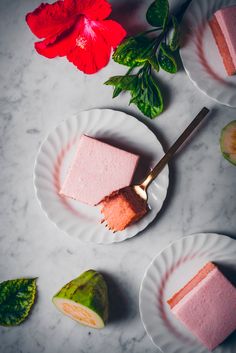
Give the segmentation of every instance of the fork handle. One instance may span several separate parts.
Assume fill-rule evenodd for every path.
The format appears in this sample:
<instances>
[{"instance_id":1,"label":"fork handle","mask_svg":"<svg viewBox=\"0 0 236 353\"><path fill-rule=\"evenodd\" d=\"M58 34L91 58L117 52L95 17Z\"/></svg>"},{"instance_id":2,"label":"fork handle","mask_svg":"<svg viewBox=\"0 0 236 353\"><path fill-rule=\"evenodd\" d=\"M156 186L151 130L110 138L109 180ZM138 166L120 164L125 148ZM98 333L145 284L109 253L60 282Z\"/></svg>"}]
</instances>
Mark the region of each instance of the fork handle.
<instances>
[{"instance_id":1,"label":"fork handle","mask_svg":"<svg viewBox=\"0 0 236 353\"><path fill-rule=\"evenodd\" d=\"M195 129L209 112L208 108L204 107L197 115L180 136L170 148L154 168L144 179L141 184L144 189L146 189L149 185L158 175L170 160L178 149L179 149L186 140Z\"/></svg>"}]
</instances>

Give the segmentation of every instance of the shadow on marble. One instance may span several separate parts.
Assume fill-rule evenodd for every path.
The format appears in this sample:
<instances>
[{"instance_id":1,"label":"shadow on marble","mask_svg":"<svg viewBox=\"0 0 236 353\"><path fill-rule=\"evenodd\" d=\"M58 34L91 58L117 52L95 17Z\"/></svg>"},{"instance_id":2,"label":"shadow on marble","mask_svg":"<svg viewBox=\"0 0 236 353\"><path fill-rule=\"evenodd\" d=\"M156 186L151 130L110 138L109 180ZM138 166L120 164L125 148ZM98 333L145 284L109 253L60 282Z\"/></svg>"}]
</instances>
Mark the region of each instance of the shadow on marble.
<instances>
[{"instance_id":1,"label":"shadow on marble","mask_svg":"<svg viewBox=\"0 0 236 353\"><path fill-rule=\"evenodd\" d=\"M236 286L236 265L228 264L220 261L218 262L217 260L216 264L220 270L229 281L235 286ZM229 349L229 348L231 345L236 343L236 331L235 331L226 339L222 345L222 348L223 346L225 350Z\"/></svg>"},{"instance_id":2,"label":"shadow on marble","mask_svg":"<svg viewBox=\"0 0 236 353\"><path fill-rule=\"evenodd\" d=\"M143 5L148 2L145 0L128 0L130 1L124 0L112 0L112 18L118 21L126 30L128 36L134 35L147 29L148 25L144 20L144 15L146 10L142 12Z\"/></svg>"},{"instance_id":3,"label":"shadow on marble","mask_svg":"<svg viewBox=\"0 0 236 353\"><path fill-rule=\"evenodd\" d=\"M101 271L102 275L103 275L108 286L109 309L109 323L113 323L125 320L132 315L130 308L131 307L128 302L128 298L125 293L112 275L108 274L107 272Z\"/></svg>"},{"instance_id":4,"label":"shadow on marble","mask_svg":"<svg viewBox=\"0 0 236 353\"><path fill-rule=\"evenodd\" d=\"M178 71L176 74L178 74L178 72L183 72L185 71L181 58L179 50L175 55L176 63L177 63Z\"/></svg>"},{"instance_id":5,"label":"shadow on marble","mask_svg":"<svg viewBox=\"0 0 236 353\"><path fill-rule=\"evenodd\" d=\"M209 128L209 125L215 120L213 119L217 119L217 113L219 109L218 110L217 106L214 107L215 106L211 107L209 112L206 117L194 131L185 142L178 151L175 157L174 156L174 160L177 160L179 155L183 152L183 154L186 147L187 149L189 145L194 143L194 139L197 137L201 136L202 133L205 133L205 130ZM196 110L193 114L192 119L193 120L195 116L193 115L197 115L198 112ZM204 107L199 107L199 112L202 108ZM184 128L183 126L183 131L187 126L187 124ZM178 137L179 136L176 136L176 140ZM189 122L190 124L190 119Z\"/></svg>"},{"instance_id":6,"label":"shadow on marble","mask_svg":"<svg viewBox=\"0 0 236 353\"><path fill-rule=\"evenodd\" d=\"M111 17L121 23L127 31L127 36L138 34L136 33L142 32L150 28L146 20L146 12L148 8L151 3L149 0L111 0L112 6L112 15ZM170 12L175 15L176 15L179 21L180 22L186 9L191 1L192 0L172 0Z\"/></svg>"},{"instance_id":7,"label":"shadow on marble","mask_svg":"<svg viewBox=\"0 0 236 353\"><path fill-rule=\"evenodd\" d=\"M189 138L179 150L172 160L170 161L169 166L169 185L166 198L160 211L157 216L153 221L148 227L152 226L159 222L161 218L166 211L171 201L175 196L177 192L176 188L177 182L176 178L178 173L176 173L177 167L177 162L179 154L185 153L184 152L185 148L188 148L188 145L193 143L195 138L200 132L201 130L206 129L208 125L216 115L217 108L212 108L208 115L208 116L201 124L191 135ZM176 136L177 140L178 136ZM164 150L167 151L167 149Z\"/></svg>"},{"instance_id":8,"label":"shadow on marble","mask_svg":"<svg viewBox=\"0 0 236 353\"><path fill-rule=\"evenodd\" d=\"M236 331L234 331L221 345L223 349L224 346L225 351L228 351L232 346L233 344L233 347L236 343Z\"/></svg>"},{"instance_id":9,"label":"shadow on marble","mask_svg":"<svg viewBox=\"0 0 236 353\"><path fill-rule=\"evenodd\" d=\"M227 279L235 286L236 286L236 265L229 264L222 261L217 261L216 264L217 266Z\"/></svg>"}]
</instances>

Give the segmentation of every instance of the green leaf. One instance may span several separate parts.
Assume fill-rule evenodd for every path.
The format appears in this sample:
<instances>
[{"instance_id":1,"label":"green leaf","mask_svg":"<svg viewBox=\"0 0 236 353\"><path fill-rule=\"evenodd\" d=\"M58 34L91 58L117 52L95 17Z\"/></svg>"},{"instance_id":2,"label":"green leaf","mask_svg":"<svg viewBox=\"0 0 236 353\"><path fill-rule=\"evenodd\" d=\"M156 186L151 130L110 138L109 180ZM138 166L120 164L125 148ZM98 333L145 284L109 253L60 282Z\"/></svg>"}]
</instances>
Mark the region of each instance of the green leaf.
<instances>
[{"instance_id":1,"label":"green leaf","mask_svg":"<svg viewBox=\"0 0 236 353\"><path fill-rule=\"evenodd\" d=\"M171 36L169 46L172 51L176 51L179 47L180 37L180 27L175 16L172 16L173 31Z\"/></svg>"},{"instance_id":2,"label":"green leaf","mask_svg":"<svg viewBox=\"0 0 236 353\"><path fill-rule=\"evenodd\" d=\"M172 51L170 49L165 43L163 43L160 45L160 49L158 55L158 61L161 68L165 71L169 73L173 74L177 72L177 64Z\"/></svg>"},{"instance_id":3,"label":"green leaf","mask_svg":"<svg viewBox=\"0 0 236 353\"><path fill-rule=\"evenodd\" d=\"M134 90L136 87L137 81L138 79L136 75L128 75L124 76L114 76L112 77L103 84L108 85L110 85L122 90L126 91L129 90Z\"/></svg>"},{"instance_id":4,"label":"green leaf","mask_svg":"<svg viewBox=\"0 0 236 353\"><path fill-rule=\"evenodd\" d=\"M160 27L165 28L166 25L168 20L169 10L169 5L168 0L155 0L150 6L147 11L146 16L147 22L151 25L155 27Z\"/></svg>"},{"instance_id":5,"label":"green leaf","mask_svg":"<svg viewBox=\"0 0 236 353\"><path fill-rule=\"evenodd\" d=\"M148 61L151 65L153 69L155 69L158 73L159 69L159 66L157 58L155 53L152 54L152 55L148 57Z\"/></svg>"},{"instance_id":6,"label":"green leaf","mask_svg":"<svg viewBox=\"0 0 236 353\"><path fill-rule=\"evenodd\" d=\"M120 44L116 50L113 54L113 60L118 63L124 65L131 67L136 67L141 66L147 61L147 57L149 56L153 45L153 41L144 36L140 36L135 38L134 37L130 37Z\"/></svg>"},{"instance_id":7,"label":"green leaf","mask_svg":"<svg viewBox=\"0 0 236 353\"><path fill-rule=\"evenodd\" d=\"M152 76L147 74L143 74L139 79L139 83L135 91L131 91L131 97L130 104L133 103L138 107L143 114L152 119L159 115L163 110L163 101L161 93L157 85Z\"/></svg>"},{"instance_id":8,"label":"green leaf","mask_svg":"<svg viewBox=\"0 0 236 353\"><path fill-rule=\"evenodd\" d=\"M11 326L18 325L26 319L35 300L36 290L36 279L27 279L23 278L19 279L5 281L0 284L0 325L5 326Z\"/></svg>"},{"instance_id":9,"label":"green leaf","mask_svg":"<svg viewBox=\"0 0 236 353\"><path fill-rule=\"evenodd\" d=\"M112 98L115 98L122 92L122 88L116 87L115 86L113 93Z\"/></svg>"}]
</instances>

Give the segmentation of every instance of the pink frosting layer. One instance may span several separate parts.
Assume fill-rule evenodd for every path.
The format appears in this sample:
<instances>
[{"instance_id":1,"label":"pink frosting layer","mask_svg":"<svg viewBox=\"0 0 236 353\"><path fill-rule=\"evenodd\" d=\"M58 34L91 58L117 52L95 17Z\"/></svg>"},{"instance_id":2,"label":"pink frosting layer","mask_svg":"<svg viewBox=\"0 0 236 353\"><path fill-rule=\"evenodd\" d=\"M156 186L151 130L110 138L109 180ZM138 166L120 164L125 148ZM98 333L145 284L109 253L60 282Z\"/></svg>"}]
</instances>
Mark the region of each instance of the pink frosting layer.
<instances>
[{"instance_id":1,"label":"pink frosting layer","mask_svg":"<svg viewBox=\"0 0 236 353\"><path fill-rule=\"evenodd\" d=\"M236 328L236 289L224 276L216 267L191 291L175 306L173 307L172 311L176 316L209 350L212 350L225 340Z\"/></svg>"},{"instance_id":2,"label":"pink frosting layer","mask_svg":"<svg viewBox=\"0 0 236 353\"><path fill-rule=\"evenodd\" d=\"M139 158L138 156L84 135L82 135L78 145L77 153L64 182L60 192L61 194L91 205L97 205L104 197L121 188L130 185Z\"/></svg>"},{"instance_id":3,"label":"pink frosting layer","mask_svg":"<svg viewBox=\"0 0 236 353\"><path fill-rule=\"evenodd\" d=\"M214 14L223 33L234 65L236 68L236 6L233 6L225 8L219 10Z\"/></svg>"}]
</instances>

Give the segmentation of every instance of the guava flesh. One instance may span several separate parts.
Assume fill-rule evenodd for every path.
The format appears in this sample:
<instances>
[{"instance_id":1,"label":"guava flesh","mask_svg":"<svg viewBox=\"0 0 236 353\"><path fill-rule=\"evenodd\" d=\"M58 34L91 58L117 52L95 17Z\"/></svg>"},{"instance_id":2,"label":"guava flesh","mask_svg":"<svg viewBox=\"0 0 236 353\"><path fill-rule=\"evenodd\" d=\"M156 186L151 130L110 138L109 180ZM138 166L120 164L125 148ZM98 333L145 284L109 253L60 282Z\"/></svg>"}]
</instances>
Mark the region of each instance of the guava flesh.
<instances>
[{"instance_id":1,"label":"guava flesh","mask_svg":"<svg viewBox=\"0 0 236 353\"><path fill-rule=\"evenodd\" d=\"M227 125L223 128L221 134L220 143L221 151L225 159L226 159L233 164L236 165L236 120L234 120Z\"/></svg>"},{"instance_id":2,"label":"guava flesh","mask_svg":"<svg viewBox=\"0 0 236 353\"><path fill-rule=\"evenodd\" d=\"M63 313L81 324L96 328L103 328L108 318L108 292L106 282L101 274L93 270L88 270L75 279L65 285L59 292L55 294L52 300L56 307Z\"/></svg>"}]
</instances>

